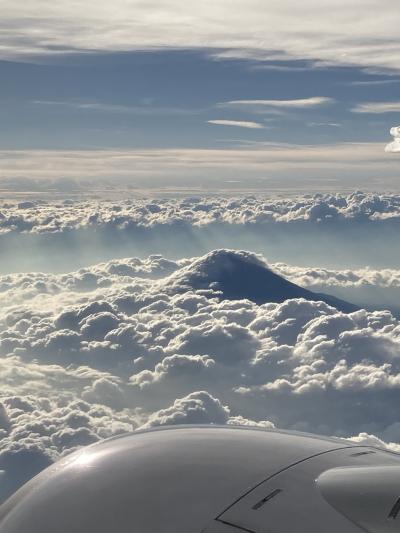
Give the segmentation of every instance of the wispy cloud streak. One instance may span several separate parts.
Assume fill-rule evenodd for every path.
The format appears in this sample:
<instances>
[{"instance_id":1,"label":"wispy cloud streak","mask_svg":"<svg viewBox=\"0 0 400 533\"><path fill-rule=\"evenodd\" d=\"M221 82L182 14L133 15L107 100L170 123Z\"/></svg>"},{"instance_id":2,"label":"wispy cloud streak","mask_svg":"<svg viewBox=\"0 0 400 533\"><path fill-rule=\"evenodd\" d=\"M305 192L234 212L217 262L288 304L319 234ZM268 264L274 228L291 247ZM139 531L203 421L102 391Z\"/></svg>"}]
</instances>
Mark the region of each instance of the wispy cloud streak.
<instances>
[{"instance_id":1,"label":"wispy cloud streak","mask_svg":"<svg viewBox=\"0 0 400 533\"><path fill-rule=\"evenodd\" d=\"M234 100L218 104L224 107L249 107L254 110L262 110L266 108L298 109L310 108L333 103L336 101L333 98L324 96L317 96L300 99L282 100L274 99Z\"/></svg>"},{"instance_id":2,"label":"wispy cloud streak","mask_svg":"<svg viewBox=\"0 0 400 533\"><path fill-rule=\"evenodd\" d=\"M247 121L224 120L220 119L222 120L216 119L218 120L209 120L208 123L211 124L217 125L228 126L238 127L250 129L265 129L265 126L262 124L257 122Z\"/></svg>"},{"instance_id":3,"label":"wispy cloud streak","mask_svg":"<svg viewBox=\"0 0 400 533\"><path fill-rule=\"evenodd\" d=\"M400 112L400 101L396 101L394 102L371 102L361 103L352 108L352 112L357 113L361 113L380 114L389 113Z\"/></svg>"},{"instance_id":4,"label":"wispy cloud streak","mask_svg":"<svg viewBox=\"0 0 400 533\"><path fill-rule=\"evenodd\" d=\"M174 107L162 107L154 105L130 105L112 104L101 102L85 102L63 101L40 100L36 100L31 103L38 106L44 106L58 108L67 108L82 111L90 111L102 113L130 114L135 115L151 115L194 115L199 114L202 110L197 109Z\"/></svg>"}]
</instances>

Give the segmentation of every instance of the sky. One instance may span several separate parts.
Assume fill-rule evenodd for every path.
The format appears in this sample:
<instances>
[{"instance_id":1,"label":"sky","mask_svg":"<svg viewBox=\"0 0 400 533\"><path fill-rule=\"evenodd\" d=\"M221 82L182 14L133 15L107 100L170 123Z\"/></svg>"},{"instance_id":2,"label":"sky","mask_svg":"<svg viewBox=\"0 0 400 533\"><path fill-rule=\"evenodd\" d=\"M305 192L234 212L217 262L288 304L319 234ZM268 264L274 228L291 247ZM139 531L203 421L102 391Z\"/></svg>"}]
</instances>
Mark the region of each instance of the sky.
<instances>
[{"instance_id":1,"label":"sky","mask_svg":"<svg viewBox=\"0 0 400 533\"><path fill-rule=\"evenodd\" d=\"M0 0L0 503L41 470L79 448L127 432L169 424L194 423L242 425L314 432L400 452L399 402L400 398L400 39L400 7L391 0L202 0L126 0L102 1Z\"/></svg>"},{"instance_id":2,"label":"sky","mask_svg":"<svg viewBox=\"0 0 400 533\"><path fill-rule=\"evenodd\" d=\"M207 1L200 4L167 0L156 2L131 1L70 3L62 1L53 6L42 0L34 0L19 6L7 1L2 2L0 62L0 113L1 121L0 142L3 185L11 179L98 179L101 167L106 180L139 186L212 187L229 188L229 183L240 181L240 187L277 187L275 180L285 189L317 189L318 183L339 189L349 187L392 190L397 188L398 157L384 151L390 128L400 122L399 11L391 2L376 0L347 2L328 0L323 8L314 0L307 0L297 7L288 1ZM37 158L46 163L37 168ZM303 184L296 183L295 170Z\"/></svg>"}]
</instances>

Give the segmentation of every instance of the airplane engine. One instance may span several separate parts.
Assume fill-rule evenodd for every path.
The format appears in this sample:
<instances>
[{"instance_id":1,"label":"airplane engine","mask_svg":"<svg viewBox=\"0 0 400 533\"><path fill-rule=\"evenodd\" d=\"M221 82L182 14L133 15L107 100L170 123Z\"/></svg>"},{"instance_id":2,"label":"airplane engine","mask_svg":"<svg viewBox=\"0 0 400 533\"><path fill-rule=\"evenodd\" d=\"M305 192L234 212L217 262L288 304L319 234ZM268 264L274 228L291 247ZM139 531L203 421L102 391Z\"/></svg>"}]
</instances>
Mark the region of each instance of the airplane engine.
<instances>
[{"instance_id":1,"label":"airplane engine","mask_svg":"<svg viewBox=\"0 0 400 533\"><path fill-rule=\"evenodd\" d=\"M173 426L138 432L109 439L80 450L62 459L35 477L13 495L0 508L0 533L318 533L354 533L361 532L382 533L400 531L400 455L368 446L359 446L349 441L306 434L246 427L224 426Z\"/></svg>"}]
</instances>

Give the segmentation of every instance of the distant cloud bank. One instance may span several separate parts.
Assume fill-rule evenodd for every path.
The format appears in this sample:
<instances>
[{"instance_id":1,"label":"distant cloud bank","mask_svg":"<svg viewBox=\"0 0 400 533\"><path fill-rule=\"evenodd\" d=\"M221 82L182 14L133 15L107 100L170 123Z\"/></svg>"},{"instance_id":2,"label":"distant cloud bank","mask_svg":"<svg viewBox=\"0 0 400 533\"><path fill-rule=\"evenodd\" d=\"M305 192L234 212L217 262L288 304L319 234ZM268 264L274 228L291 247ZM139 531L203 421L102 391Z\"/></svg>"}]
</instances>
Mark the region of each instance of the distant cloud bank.
<instances>
[{"instance_id":1,"label":"distant cloud bank","mask_svg":"<svg viewBox=\"0 0 400 533\"><path fill-rule=\"evenodd\" d=\"M355 192L348 195L334 194L300 195L291 197L261 196L232 197L220 196L211 197L193 196L178 198L158 198L130 200L102 201L93 200L77 201L69 199L56 203L38 201L6 202L0 205L0 234L12 233L37 234L68 232L72 230L97 229L128 231L138 228L155 228L159 226L185 225L196 227L202 227L226 224L230 226L307 223L328 223L352 221L367 221L371 223L383 221L400 221L400 195L392 194L372 194L360 192Z\"/></svg>"},{"instance_id":2,"label":"distant cloud bank","mask_svg":"<svg viewBox=\"0 0 400 533\"><path fill-rule=\"evenodd\" d=\"M231 181L236 179L242 190L262 189L270 191L275 189L308 192L328 190L337 191L360 189L379 190L399 190L397 175L398 167L397 162L385 156L382 149L383 142L316 144L312 145L249 141L238 138L226 147L210 149L205 148L77 150L0 150L2 164L1 189L17 190L50 189L47 180L54 180L54 187L68 189L73 185L81 187L81 192L94 191L105 186L119 188L124 185L141 189L169 187L205 189L232 189ZM238 125L247 127L264 122L250 121L234 120ZM266 108L281 113L285 108Z\"/></svg>"}]
</instances>

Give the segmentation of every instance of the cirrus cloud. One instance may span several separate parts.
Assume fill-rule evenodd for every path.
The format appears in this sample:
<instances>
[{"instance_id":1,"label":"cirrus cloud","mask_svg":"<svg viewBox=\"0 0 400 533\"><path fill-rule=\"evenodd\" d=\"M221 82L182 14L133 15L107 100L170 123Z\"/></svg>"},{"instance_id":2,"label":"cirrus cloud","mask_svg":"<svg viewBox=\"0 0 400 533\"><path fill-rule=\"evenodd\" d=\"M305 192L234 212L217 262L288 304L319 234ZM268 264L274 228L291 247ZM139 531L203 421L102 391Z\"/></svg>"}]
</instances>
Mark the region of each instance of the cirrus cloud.
<instances>
[{"instance_id":1,"label":"cirrus cloud","mask_svg":"<svg viewBox=\"0 0 400 533\"><path fill-rule=\"evenodd\" d=\"M306 109L323 105L331 104L335 102L334 98L322 96L316 96L308 98L287 100L272 99L236 100L220 103L219 106L224 107L233 107L246 109L255 113L260 112L260 113L268 111L268 109L280 108L285 109Z\"/></svg>"},{"instance_id":2,"label":"cirrus cloud","mask_svg":"<svg viewBox=\"0 0 400 533\"><path fill-rule=\"evenodd\" d=\"M63 1L50 7L44 0L26 3L23 7L9 0L2 4L2 56L8 58L42 54L46 55L82 51L112 51L201 48L212 51L216 57L248 58L254 60L283 59L307 59L321 65L347 65L398 70L399 46L398 42L399 10L391 5L384 9L380 0L371 0L361 9L358 1L327 0L322 11L317 0L308 0L297 6L288 0L263 4L256 0L238 1L234 7L226 0L211 1L207 0L200 5L191 0L183 4L175 0L165 0L162 5L135 0L129 3L119 0L111 4L90 0L82 4Z\"/></svg>"},{"instance_id":3,"label":"cirrus cloud","mask_svg":"<svg viewBox=\"0 0 400 533\"><path fill-rule=\"evenodd\" d=\"M262 124L257 122L245 121L226 120L220 119L217 119L213 120L209 120L208 123L210 124L226 126L240 127L250 129L263 129L266 127Z\"/></svg>"},{"instance_id":4,"label":"cirrus cloud","mask_svg":"<svg viewBox=\"0 0 400 533\"><path fill-rule=\"evenodd\" d=\"M352 108L352 112L357 113L365 113L376 114L391 113L400 112L400 100L395 102L371 102L361 103Z\"/></svg>"},{"instance_id":5,"label":"cirrus cloud","mask_svg":"<svg viewBox=\"0 0 400 533\"><path fill-rule=\"evenodd\" d=\"M263 142L253 143L239 141L230 149L188 149L80 150L52 150L0 151L2 169L1 186L9 191L30 190L40 191L44 194L49 191L49 179L53 190L66 193L76 191L82 193L112 187L115 195L117 188L134 186L140 189L174 187L197 188L199 184L210 189L231 189L233 178L246 190L271 188L280 190L288 188L297 191L365 189L374 190L379 189L398 190L397 163L383 154L383 144L369 142L308 145Z\"/></svg>"}]
</instances>

